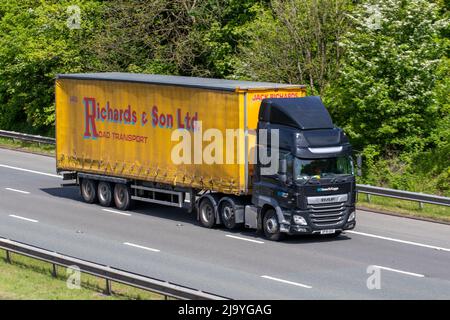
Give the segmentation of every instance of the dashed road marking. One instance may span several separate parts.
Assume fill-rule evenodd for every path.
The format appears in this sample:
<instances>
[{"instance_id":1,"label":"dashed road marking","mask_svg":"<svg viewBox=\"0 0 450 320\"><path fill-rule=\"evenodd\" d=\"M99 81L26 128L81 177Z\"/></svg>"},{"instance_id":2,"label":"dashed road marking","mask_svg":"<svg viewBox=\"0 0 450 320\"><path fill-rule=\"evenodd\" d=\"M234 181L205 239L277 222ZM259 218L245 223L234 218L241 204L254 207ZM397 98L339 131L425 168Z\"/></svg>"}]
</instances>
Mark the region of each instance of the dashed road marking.
<instances>
[{"instance_id":1,"label":"dashed road marking","mask_svg":"<svg viewBox=\"0 0 450 320\"><path fill-rule=\"evenodd\" d=\"M305 288L310 289L313 287L308 285L307 285L296 282L285 280L269 276L265 275L262 275L264 276L260 276L263 278L276 281L283 283L290 284L290 285L299 286Z\"/></svg>"},{"instance_id":2,"label":"dashed road marking","mask_svg":"<svg viewBox=\"0 0 450 320\"><path fill-rule=\"evenodd\" d=\"M4 188L7 190L20 193L25 194L30 194L30 192L16 189L10 188Z\"/></svg>"},{"instance_id":3,"label":"dashed road marking","mask_svg":"<svg viewBox=\"0 0 450 320\"><path fill-rule=\"evenodd\" d=\"M125 245L134 247L150 251L155 252L160 252L160 250L158 249L151 248L135 244L127 242L122 243Z\"/></svg>"},{"instance_id":4,"label":"dashed road marking","mask_svg":"<svg viewBox=\"0 0 450 320\"><path fill-rule=\"evenodd\" d=\"M420 243L416 242L402 240L393 238L376 235L367 233L360 232L348 230L344 232L346 232L347 233L355 234L374 238L376 238L391 241L396 242L423 247L438 250L449 252L450 252L450 249L448 248L439 247Z\"/></svg>"},{"instance_id":5,"label":"dashed road marking","mask_svg":"<svg viewBox=\"0 0 450 320\"><path fill-rule=\"evenodd\" d=\"M399 273L412 276L419 277L425 277L424 275L411 272L404 271L387 267L379 266L377 265L373 265L373 267L385 270Z\"/></svg>"},{"instance_id":6,"label":"dashed road marking","mask_svg":"<svg viewBox=\"0 0 450 320\"><path fill-rule=\"evenodd\" d=\"M31 222L36 223L39 221L37 220L28 218L16 215L11 215L13 214L9 215L10 217L18 219L27 221Z\"/></svg>"},{"instance_id":7,"label":"dashed road marking","mask_svg":"<svg viewBox=\"0 0 450 320\"><path fill-rule=\"evenodd\" d=\"M126 216L131 216L131 214L127 213L114 210L108 209L102 209L102 211L113 213Z\"/></svg>"},{"instance_id":8,"label":"dashed road marking","mask_svg":"<svg viewBox=\"0 0 450 320\"><path fill-rule=\"evenodd\" d=\"M53 177L57 178L61 178L63 177L59 175L42 172L28 169L17 167L1 164L0 163L0 167L2 167L15 170L27 172L37 174Z\"/></svg>"},{"instance_id":9,"label":"dashed road marking","mask_svg":"<svg viewBox=\"0 0 450 320\"><path fill-rule=\"evenodd\" d=\"M261 244L265 243L263 241L255 240L242 237L231 235L227 235L225 236L230 238L242 240L255 243Z\"/></svg>"}]
</instances>

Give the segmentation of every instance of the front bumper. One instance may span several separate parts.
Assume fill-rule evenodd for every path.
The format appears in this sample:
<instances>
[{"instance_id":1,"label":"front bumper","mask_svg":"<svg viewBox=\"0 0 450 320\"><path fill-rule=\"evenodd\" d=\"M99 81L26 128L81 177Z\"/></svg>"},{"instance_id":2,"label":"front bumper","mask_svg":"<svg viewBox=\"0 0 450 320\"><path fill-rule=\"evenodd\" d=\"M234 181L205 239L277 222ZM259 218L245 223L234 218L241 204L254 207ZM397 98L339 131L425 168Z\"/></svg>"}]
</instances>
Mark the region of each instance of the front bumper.
<instances>
[{"instance_id":1,"label":"front bumper","mask_svg":"<svg viewBox=\"0 0 450 320\"><path fill-rule=\"evenodd\" d=\"M284 223L281 224L280 230L281 232L294 235L295 234L320 234L324 230L329 230L333 229L336 231L341 231L354 229L356 225L356 216L352 221L348 221L350 214L355 211L355 207L346 207L342 213L341 220L334 223L317 223L317 215L315 218L313 212L309 211L293 211L284 213ZM307 224L306 225L296 224L294 221L294 215L299 215L304 218Z\"/></svg>"},{"instance_id":2,"label":"front bumper","mask_svg":"<svg viewBox=\"0 0 450 320\"><path fill-rule=\"evenodd\" d=\"M307 234L319 234L324 230L331 230L331 229L335 230L335 232L354 229L356 225L356 221L355 220L353 221L348 223L343 226L344 227L338 228L318 229L314 229L309 226L291 225L287 226L287 229L283 230L283 227L281 231L290 235Z\"/></svg>"}]
</instances>

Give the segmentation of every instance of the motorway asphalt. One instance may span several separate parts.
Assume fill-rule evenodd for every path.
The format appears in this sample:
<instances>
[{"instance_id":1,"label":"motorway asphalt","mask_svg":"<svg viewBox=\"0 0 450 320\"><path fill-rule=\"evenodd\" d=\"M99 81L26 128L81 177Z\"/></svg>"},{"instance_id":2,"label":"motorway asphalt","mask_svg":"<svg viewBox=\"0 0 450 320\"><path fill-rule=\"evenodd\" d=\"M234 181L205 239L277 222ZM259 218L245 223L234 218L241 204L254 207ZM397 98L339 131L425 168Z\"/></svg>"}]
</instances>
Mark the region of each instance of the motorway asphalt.
<instances>
[{"instance_id":1,"label":"motorway asphalt","mask_svg":"<svg viewBox=\"0 0 450 320\"><path fill-rule=\"evenodd\" d=\"M450 299L450 225L441 224L362 211L357 211L357 227L332 240L318 236L289 237L285 242L270 242L249 229L232 232L224 229L205 229L198 224L194 215L180 209L141 203L133 211L123 212L83 203L76 187L61 188L62 179L55 174L54 158L4 149L0 149L0 236L80 258L235 299ZM379 288L375 288L374 271L380 274Z\"/></svg>"}]
</instances>

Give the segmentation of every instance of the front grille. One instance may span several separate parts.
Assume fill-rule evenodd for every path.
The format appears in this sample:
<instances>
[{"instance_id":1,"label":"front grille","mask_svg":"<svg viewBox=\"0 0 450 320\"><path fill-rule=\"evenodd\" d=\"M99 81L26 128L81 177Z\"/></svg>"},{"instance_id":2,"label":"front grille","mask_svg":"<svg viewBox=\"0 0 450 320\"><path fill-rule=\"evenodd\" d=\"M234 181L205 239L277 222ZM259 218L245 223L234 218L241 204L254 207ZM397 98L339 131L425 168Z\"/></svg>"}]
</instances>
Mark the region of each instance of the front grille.
<instances>
[{"instance_id":1,"label":"front grille","mask_svg":"<svg viewBox=\"0 0 450 320\"><path fill-rule=\"evenodd\" d=\"M345 209L344 202L338 202L340 203L328 204L315 204L309 206L310 210L310 214L311 222L317 226L324 227L330 227L339 225L343 222L345 213Z\"/></svg>"}]
</instances>

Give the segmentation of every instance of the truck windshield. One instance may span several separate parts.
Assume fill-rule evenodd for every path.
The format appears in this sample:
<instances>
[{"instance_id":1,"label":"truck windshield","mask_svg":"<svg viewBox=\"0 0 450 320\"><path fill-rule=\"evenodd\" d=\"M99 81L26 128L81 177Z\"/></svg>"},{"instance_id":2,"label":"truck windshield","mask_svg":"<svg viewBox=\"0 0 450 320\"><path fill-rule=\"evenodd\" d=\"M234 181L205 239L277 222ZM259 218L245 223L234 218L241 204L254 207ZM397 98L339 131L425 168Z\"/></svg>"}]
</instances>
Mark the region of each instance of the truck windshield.
<instances>
[{"instance_id":1,"label":"truck windshield","mask_svg":"<svg viewBox=\"0 0 450 320\"><path fill-rule=\"evenodd\" d=\"M319 159L304 159L294 158L294 180L297 182L301 182L309 179L313 177L321 178L338 176L347 175L353 174L353 164L350 156L342 156L338 157Z\"/></svg>"}]
</instances>

